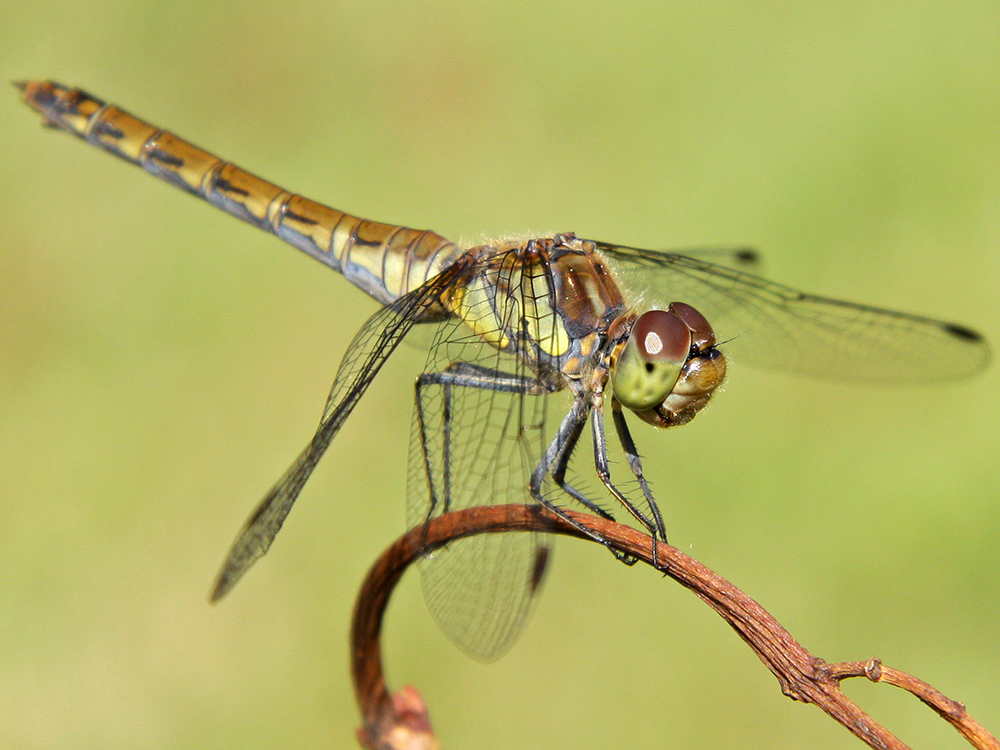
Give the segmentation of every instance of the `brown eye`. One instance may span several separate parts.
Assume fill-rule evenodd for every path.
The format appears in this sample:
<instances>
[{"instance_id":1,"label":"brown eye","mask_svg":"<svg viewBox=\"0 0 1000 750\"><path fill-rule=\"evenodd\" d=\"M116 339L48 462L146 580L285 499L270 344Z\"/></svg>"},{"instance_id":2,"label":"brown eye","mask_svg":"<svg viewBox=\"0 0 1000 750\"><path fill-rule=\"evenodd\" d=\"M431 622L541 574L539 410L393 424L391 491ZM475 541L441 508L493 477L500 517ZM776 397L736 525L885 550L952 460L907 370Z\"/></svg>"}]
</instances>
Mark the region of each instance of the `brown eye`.
<instances>
[{"instance_id":1,"label":"brown eye","mask_svg":"<svg viewBox=\"0 0 1000 750\"><path fill-rule=\"evenodd\" d=\"M615 397L624 406L634 411L638 417L658 427L667 427L684 424L692 419L706 404L725 376L726 364L724 356L715 346L715 334L707 319L695 308L685 303L673 302L666 311L648 311L634 321L629 338L616 344L617 359L613 353L610 375Z\"/></svg>"},{"instance_id":2,"label":"brown eye","mask_svg":"<svg viewBox=\"0 0 1000 750\"><path fill-rule=\"evenodd\" d=\"M690 352L692 340L690 327L676 314L669 311L652 310L642 314L636 321L611 372L612 385L615 395L622 404L635 411L644 411L659 405L669 394L676 383Z\"/></svg>"},{"instance_id":3,"label":"brown eye","mask_svg":"<svg viewBox=\"0 0 1000 750\"><path fill-rule=\"evenodd\" d=\"M678 315L668 311L652 310L643 314L637 319L631 335L639 349L639 353L643 358L652 362L670 362L683 364L689 354L691 343L691 334L688 326Z\"/></svg>"},{"instance_id":4,"label":"brown eye","mask_svg":"<svg viewBox=\"0 0 1000 750\"><path fill-rule=\"evenodd\" d=\"M680 302L672 302L668 309L678 317L692 331L692 343L698 351L714 346L716 342L714 332L709 322L699 311L690 305Z\"/></svg>"}]
</instances>

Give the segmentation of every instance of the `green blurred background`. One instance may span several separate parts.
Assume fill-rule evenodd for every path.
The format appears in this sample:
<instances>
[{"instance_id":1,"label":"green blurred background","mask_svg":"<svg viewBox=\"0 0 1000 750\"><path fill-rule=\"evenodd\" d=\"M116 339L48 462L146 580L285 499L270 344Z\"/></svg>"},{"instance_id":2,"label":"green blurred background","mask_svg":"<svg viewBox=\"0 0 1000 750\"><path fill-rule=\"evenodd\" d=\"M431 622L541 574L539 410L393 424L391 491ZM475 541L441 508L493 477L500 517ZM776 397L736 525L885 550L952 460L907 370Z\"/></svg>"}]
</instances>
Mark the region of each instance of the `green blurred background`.
<instances>
[{"instance_id":1,"label":"green blurred background","mask_svg":"<svg viewBox=\"0 0 1000 750\"><path fill-rule=\"evenodd\" d=\"M47 77L87 89L293 190L370 218L427 227L464 242L507 233L565 231L652 248L748 242L765 250L768 276L813 291L966 322L1000 343L1000 4L989 2L669 3L137 2L15 2L0 5L0 79ZM351 748L358 719L348 678L347 632L354 593L373 558L401 531L412 383L423 355L406 348L388 365L322 463L268 558L217 608L205 603L212 577L245 515L310 437L340 356L374 304L331 272L290 248L63 134L43 130L11 89L0 100L3 247L0 251L0 746L14 748ZM671 540L755 596L807 647L828 660L883 658L961 700L988 727L1000 732L1000 369L943 387L878 389L810 381L743 367L737 359L712 410L681 431L635 431L666 510ZM429 620L415 575L406 577L389 613L386 647L390 683L419 686L446 747L462 748L856 748L860 743L814 708L794 704L734 634L690 594L646 569L627 569L595 546L562 541L545 594L518 646L496 665L480 665L454 649ZM846 690L905 740L919 747L964 747L932 712L900 692L855 681Z\"/></svg>"}]
</instances>

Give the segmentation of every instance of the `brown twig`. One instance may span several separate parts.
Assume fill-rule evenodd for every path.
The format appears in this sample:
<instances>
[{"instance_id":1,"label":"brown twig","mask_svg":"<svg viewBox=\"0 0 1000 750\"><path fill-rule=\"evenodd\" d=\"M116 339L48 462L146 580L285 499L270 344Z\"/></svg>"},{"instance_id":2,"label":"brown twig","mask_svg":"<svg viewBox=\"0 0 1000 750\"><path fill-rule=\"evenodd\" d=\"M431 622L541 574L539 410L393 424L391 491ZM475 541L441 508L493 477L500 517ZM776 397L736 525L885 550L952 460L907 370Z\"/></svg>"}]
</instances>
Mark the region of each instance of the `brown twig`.
<instances>
[{"instance_id":1,"label":"brown twig","mask_svg":"<svg viewBox=\"0 0 1000 750\"><path fill-rule=\"evenodd\" d=\"M842 679L861 676L905 689L927 704L956 728L976 749L1000 750L998 740L968 716L962 704L949 699L929 685L909 675L881 665L878 660L829 664L809 653L757 603L733 585L676 548L659 542L655 552L660 571L694 592L730 624L779 680L782 692L794 700L815 704L869 745L880 750L906 750L906 746L853 703L839 690ZM390 698L382 669L379 636L383 614L393 589L407 567L420 555L453 540L480 533L545 531L590 539L581 529L537 507L509 505L472 508L433 519L426 527L411 531L396 541L372 567L358 596L352 630L352 674L365 726L357 733L363 747L384 750L429 750L437 748L424 703L411 687ZM653 565L653 539L635 529L581 513L569 513L575 522L597 534L622 551Z\"/></svg>"}]
</instances>

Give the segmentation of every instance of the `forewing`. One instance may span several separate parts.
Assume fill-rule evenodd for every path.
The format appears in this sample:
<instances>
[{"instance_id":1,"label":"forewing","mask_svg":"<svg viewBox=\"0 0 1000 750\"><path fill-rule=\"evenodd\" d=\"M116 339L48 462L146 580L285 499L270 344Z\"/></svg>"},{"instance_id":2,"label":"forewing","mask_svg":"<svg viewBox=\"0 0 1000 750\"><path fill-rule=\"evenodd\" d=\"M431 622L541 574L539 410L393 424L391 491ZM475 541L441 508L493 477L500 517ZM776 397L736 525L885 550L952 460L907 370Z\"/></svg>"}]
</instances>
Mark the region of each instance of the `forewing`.
<instances>
[{"instance_id":1,"label":"forewing","mask_svg":"<svg viewBox=\"0 0 1000 750\"><path fill-rule=\"evenodd\" d=\"M500 340L499 328L522 331L527 317L538 328L539 306L531 295L531 283L515 283L508 293L499 292L496 300L470 292L463 316L477 328L459 320L440 325L424 373L479 373L465 385L429 383L419 387L412 429L408 490L408 527L417 527L448 511L483 505L532 502L527 489L528 477L544 451L546 398L535 374L521 359L487 342ZM549 557L549 539L535 533L477 534L431 552L420 562L427 605L446 634L463 650L482 661L496 659L510 647L523 626Z\"/></svg>"},{"instance_id":2,"label":"forewing","mask_svg":"<svg viewBox=\"0 0 1000 750\"><path fill-rule=\"evenodd\" d=\"M461 274L462 269L456 265L388 306L382 308L367 321L353 339L342 361L332 387L319 425L312 439L296 460L260 503L244 525L224 563L211 596L211 601L217 601L229 591L256 560L266 553L305 483L323 454L388 357L414 324L439 313L439 300Z\"/></svg>"},{"instance_id":3,"label":"forewing","mask_svg":"<svg viewBox=\"0 0 1000 750\"><path fill-rule=\"evenodd\" d=\"M658 251L639 251L656 254L681 255L749 273L760 275L762 273L763 263L760 254L755 248L744 246L735 246L733 247L698 247L675 249L668 252ZM601 244L602 250L609 246ZM624 250L633 250L630 248L620 248Z\"/></svg>"},{"instance_id":4,"label":"forewing","mask_svg":"<svg viewBox=\"0 0 1000 750\"><path fill-rule=\"evenodd\" d=\"M636 291L647 290L646 301L663 305L675 300L688 303L700 310L713 326L718 340L737 352L741 361L820 377L894 383L939 381L967 376L982 370L990 359L989 347L979 333L959 324L807 294L741 270L683 255L597 243L598 249L623 271Z\"/></svg>"}]
</instances>

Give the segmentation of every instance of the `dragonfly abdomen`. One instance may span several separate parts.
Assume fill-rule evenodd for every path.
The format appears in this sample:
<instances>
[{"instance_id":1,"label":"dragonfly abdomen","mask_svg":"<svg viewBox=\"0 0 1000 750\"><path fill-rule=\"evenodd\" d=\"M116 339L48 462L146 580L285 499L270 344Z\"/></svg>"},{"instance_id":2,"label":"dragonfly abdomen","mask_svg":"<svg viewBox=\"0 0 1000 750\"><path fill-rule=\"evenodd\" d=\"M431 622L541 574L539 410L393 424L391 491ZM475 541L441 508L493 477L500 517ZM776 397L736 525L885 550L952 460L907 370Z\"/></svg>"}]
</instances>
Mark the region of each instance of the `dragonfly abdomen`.
<instances>
[{"instance_id":1,"label":"dragonfly abdomen","mask_svg":"<svg viewBox=\"0 0 1000 750\"><path fill-rule=\"evenodd\" d=\"M47 123L70 132L203 199L226 212L275 235L345 275L353 283L384 304L412 290L456 260L462 252L451 242L433 232L364 220L297 195L248 172L79 89L72 89L53 82L32 82L19 84L26 102L45 117Z\"/></svg>"}]
</instances>

